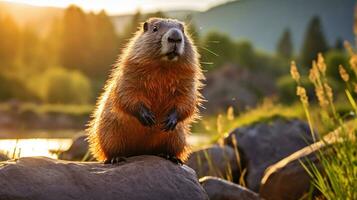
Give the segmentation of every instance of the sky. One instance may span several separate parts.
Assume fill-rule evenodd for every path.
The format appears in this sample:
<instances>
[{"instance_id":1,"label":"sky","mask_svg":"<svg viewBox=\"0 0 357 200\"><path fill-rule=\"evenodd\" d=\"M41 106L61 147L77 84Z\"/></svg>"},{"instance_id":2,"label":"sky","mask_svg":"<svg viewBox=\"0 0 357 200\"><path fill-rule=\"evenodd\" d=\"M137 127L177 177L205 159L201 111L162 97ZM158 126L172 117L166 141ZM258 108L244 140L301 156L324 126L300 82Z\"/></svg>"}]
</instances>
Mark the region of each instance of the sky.
<instances>
[{"instance_id":1,"label":"sky","mask_svg":"<svg viewBox=\"0 0 357 200\"><path fill-rule=\"evenodd\" d=\"M98 11L104 9L108 13L112 15L119 14L123 14L132 13L139 9L143 12L147 12L161 10L167 10L190 9L202 11L206 10L216 5L229 1L230 0L5 0L11 2L23 3L38 6L60 7L63 8L73 4L77 5L88 11Z\"/></svg>"}]
</instances>

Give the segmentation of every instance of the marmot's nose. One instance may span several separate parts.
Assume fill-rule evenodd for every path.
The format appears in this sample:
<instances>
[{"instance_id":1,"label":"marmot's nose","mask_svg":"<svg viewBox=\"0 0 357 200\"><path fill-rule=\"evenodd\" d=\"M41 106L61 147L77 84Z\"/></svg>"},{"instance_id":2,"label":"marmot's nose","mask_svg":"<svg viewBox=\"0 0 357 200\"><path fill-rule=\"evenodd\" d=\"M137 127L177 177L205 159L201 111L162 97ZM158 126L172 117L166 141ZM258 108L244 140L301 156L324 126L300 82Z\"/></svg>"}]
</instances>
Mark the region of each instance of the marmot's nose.
<instances>
[{"instance_id":1,"label":"marmot's nose","mask_svg":"<svg viewBox=\"0 0 357 200\"><path fill-rule=\"evenodd\" d=\"M182 40L182 35L179 31L179 30L178 30L175 29L171 30L169 34L168 41L170 43L180 43Z\"/></svg>"}]
</instances>

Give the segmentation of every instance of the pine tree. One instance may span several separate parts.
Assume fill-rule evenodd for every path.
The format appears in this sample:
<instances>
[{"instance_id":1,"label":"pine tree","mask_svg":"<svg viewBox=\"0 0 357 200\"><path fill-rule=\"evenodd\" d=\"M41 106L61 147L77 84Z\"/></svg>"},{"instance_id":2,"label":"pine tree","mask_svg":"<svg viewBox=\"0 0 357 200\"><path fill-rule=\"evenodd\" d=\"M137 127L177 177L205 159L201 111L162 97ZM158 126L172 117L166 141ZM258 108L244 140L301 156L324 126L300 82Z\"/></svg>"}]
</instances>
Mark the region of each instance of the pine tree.
<instances>
[{"instance_id":1,"label":"pine tree","mask_svg":"<svg viewBox=\"0 0 357 200\"><path fill-rule=\"evenodd\" d=\"M337 40L335 42L334 49L341 51L345 50L344 49L344 47L343 40L341 38L337 38Z\"/></svg>"},{"instance_id":2,"label":"pine tree","mask_svg":"<svg viewBox=\"0 0 357 200\"><path fill-rule=\"evenodd\" d=\"M20 42L21 32L18 26L14 20L13 19L13 18L8 15L0 15L0 65L4 64L5 65L10 63L14 61L17 57L19 53Z\"/></svg>"},{"instance_id":3,"label":"pine tree","mask_svg":"<svg viewBox=\"0 0 357 200\"><path fill-rule=\"evenodd\" d=\"M291 39L291 34L289 29L286 29L283 33L281 37L278 42L276 52L277 50L277 55L281 57L286 59L290 59L292 57L293 51L293 45Z\"/></svg>"},{"instance_id":4,"label":"pine tree","mask_svg":"<svg viewBox=\"0 0 357 200\"><path fill-rule=\"evenodd\" d=\"M60 61L63 67L71 69L78 69L84 72L87 67L89 62L88 57L89 59L90 39L90 27L87 18L86 14L78 7L74 6L70 6L70 7L66 9L63 20L63 28L62 43Z\"/></svg>"},{"instance_id":5,"label":"pine tree","mask_svg":"<svg viewBox=\"0 0 357 200\"><path fill-rule=\"evenodd\" d=\"M89 65L87 71L89 76L96 78L106 79L109 71L116 60L117 55L119 52L118 38L116 34L114 26L105 11L101 11L100 13L96 14L90 14L89 19L91 26L90 48L89 53L90 53L89 60Z\"/></svg>"},{"instance_id":6,"label":"pine tree","mask_svg":"<svg viewBox=\"0 0 357 200\"><path fill-rule=\"evenodd\" d=\"M312 61L316 59L318 53L323 53L327 51L328 47L320 20L319 16L314 16L316 17L313 17L308 25L305 35L304 41L303 43L301 55L301 60L302 64L306 67L309 67L312 63Z\"/></svg>"}]
</instances>

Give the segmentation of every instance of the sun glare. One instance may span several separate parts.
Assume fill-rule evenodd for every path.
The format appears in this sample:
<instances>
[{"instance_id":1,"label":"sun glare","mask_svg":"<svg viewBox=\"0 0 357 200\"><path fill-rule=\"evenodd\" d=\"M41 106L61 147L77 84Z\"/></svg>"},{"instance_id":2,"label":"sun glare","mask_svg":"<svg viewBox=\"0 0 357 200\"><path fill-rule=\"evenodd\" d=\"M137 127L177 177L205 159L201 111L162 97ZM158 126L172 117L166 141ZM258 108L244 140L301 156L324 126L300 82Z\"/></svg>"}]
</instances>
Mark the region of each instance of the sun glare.
<instances>
[{"instance_id":1,"label":"sun glare","mask_svg":"<svg viewBox=\"0 0 357 200\"><path fill-rule=\"evenodd\" d=\"M74 4L79 6L88 11L99 11L103 9L107 11L109 13L122 13L129 12L136 9L137 5L136 6L137 1L114 1L110 0L100 1L75 0L67 0L55 1L33 0L10 0L10 2L21 3L35 6L50 7L57 7L64 8L69 6L70 5Z\"/></svg>"},{"instance_id":2,"label":"sun glare","mask_svg":"<svg viewBox=\"0 0 357 200\"><path fill-rule=\"evenodd\" d=\"M63 8L67 7L72 4L78 5L87 11L94 11L96 12L104 9L107 13L112 14L126 14L135 12L137 10L141 10L145 12L155 11L162 10L182 9L201 10L205 10L217 4L229 1L230 0L202 0L198 1L184 0L179 1L155 0L103 0L99 1L77 0L65 0L57 1L53 0L49 1L43 0L6 0L9 2L19 3L31 5L35 6L50 7L58 7Z\"/></svg>"},{"instance_id":3,"label":"sun glare","mask_svg":"<svg viewBox=\"0 0 357 200\"><path fill-rule=\"evenodd\" d=\"M5 139L0 141L0 152L3 153L11 158L15 158L33 156L45 156L53 158L57 158L55 152L67 150L72 143L72 139Z\"/></svg>"}]
</instances>

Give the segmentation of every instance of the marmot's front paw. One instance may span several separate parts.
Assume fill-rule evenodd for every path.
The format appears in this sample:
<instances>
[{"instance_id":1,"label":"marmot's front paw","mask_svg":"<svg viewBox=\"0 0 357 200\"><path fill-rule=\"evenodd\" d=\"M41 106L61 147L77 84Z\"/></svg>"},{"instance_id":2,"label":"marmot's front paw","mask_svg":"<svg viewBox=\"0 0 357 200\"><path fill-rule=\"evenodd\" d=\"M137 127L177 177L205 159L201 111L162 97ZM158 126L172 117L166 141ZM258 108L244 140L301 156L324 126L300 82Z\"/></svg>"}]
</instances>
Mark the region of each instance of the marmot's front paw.
<instances>
[{"instance_id":1,"label":"marmot's front paw","mask_svg":"<svg viewBox=\"0 0 357 200\"><path fill-rule=\"evenodd\" d=\"M163 121L164 127L161 129L165 131L170 131L174 130L178 122L178 115L175 109L171 111L164 122Z\"/></svg>"},{"instance_id":2,"label":"marmot's front paw","mask_svg":"<svg viewBox=\"0 0 357 200\"><path fill-rule=\"evenodd\" d=\"M126 160L126 158L124 157L116 156L118 157L109 158L104 161L104 164L117 164L121 162L125 162Z\"/></svg>"},{"instance_id":3,"label":"marmot's front paw","mask_svg":"<svg viewBox=\"0 0 357 200\"><path fill-rule=\"evenodd\" d=\"M142 125L147 126L153 126L155 123L155 118L152 112L147 108L143 105L142 106L141 105L137 114L136 113L136 118L140 121Z\"/></svg>"},{"instance_id":4,"label":"marmot's front paw","mask_svg":"<svg viewBox=\"0 0 357 200\"><path fill-rule=\"evenodd\" d=\"M158 155L158 156L166 159L169 160L174 163L179 165L183 165L183 161L179 158L178 157L167 154L161 154L163 153L159 154Z\"/></svg>"}]
</instances>

